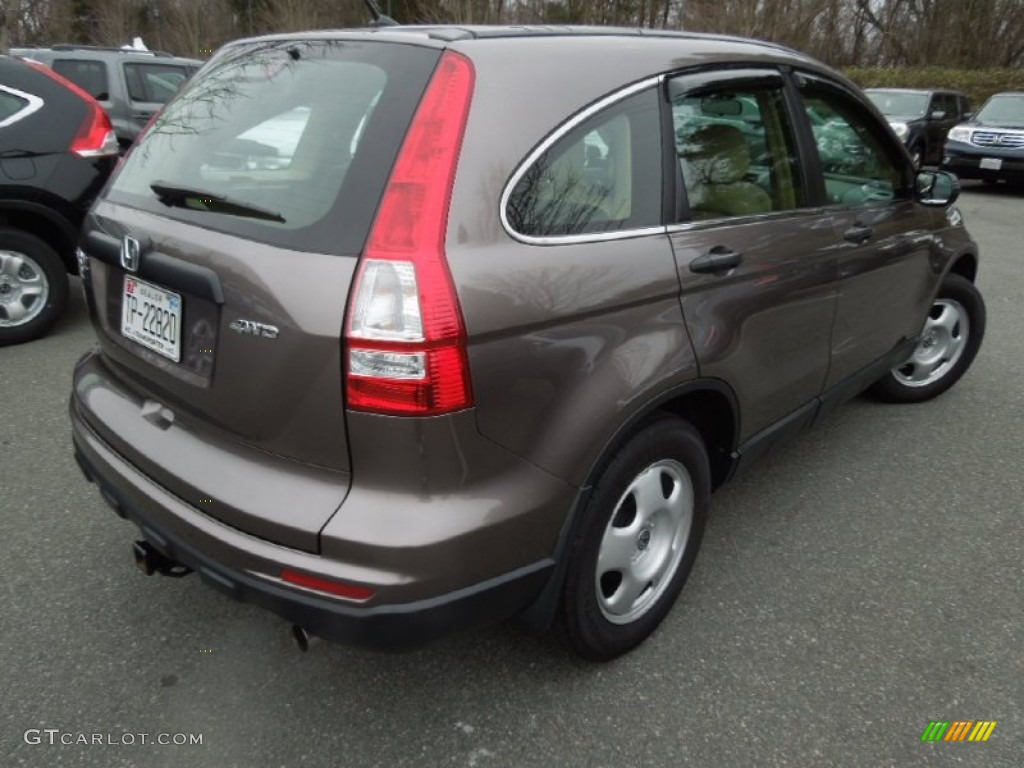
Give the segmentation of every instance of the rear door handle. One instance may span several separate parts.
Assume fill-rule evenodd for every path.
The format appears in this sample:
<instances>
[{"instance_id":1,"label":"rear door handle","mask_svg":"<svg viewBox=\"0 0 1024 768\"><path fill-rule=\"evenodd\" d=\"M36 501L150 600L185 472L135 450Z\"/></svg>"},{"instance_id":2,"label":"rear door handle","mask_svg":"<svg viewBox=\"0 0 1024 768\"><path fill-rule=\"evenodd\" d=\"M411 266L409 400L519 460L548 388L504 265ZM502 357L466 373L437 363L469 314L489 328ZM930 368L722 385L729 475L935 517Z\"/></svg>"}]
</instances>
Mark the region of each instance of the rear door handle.
<instances>
[{"instance_id":1,"label":"rear door handle","mask_svg":"<svg viewBox=\"0 0 1024 768\"><path fill-rule=\"evenodd\" d=\"M873 233L873 228L859 223L856 223L846 230L843 234L844 239L855 244L862 244L872 237Z\"/></svg>"},{"instance_id":2,"label":"rear door handle","mask_svg":"<svg viewBox=\"0 0 1024 768\"><path fill-rule=\"evenodd\" d=\"M690 271L696 273L720 273L736 267L742 262L742 254L734 251L724 246L715 246L706 254L698 257L691 261L689 265Z\"/></svg>"}]
</instances>

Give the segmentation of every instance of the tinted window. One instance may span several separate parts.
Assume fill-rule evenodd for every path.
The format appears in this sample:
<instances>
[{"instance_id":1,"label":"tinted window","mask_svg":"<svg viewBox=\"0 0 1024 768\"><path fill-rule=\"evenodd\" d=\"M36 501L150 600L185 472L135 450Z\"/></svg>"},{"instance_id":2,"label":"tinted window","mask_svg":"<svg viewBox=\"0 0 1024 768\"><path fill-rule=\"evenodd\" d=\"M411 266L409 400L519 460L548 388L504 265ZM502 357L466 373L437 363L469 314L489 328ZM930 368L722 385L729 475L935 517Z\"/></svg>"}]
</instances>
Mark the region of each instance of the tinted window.
<instances>
[{"instance_id":1,"label":"tinted window","mask_svg":"<svg viewBox=\"0 0 1024 768\"><path fill-rule=\"evenodd\" d=\"M793 133L785 106L781 84L749 86L736 85L704 86L687 91L685 78L670 82L676 151L692 218L701 219L766 213L797 208L805 203Z\"/></svg>"},{"instance_id":2,"label":"tinted window","mask_svg":"<svg viewBox=\"0 0 1024 768\"><path fill-rule=\"evenodd\" d=\"M188 78L189 74L185 67L173 65L141 63L143 64L125 63L123 67L130 98L134 101L165 103L171 98Z\"/></svg>"},{"instance_id":3,"label":"tinted window","mask_svg":"<svg viewBox=\"0 0 1024 768\"><path fill-rule=\"evenodd\" d=\"M82 60L64 59L58 59L53 62L53 69L98 100L103 101L110 100L106 67L102 62Z\"/></svg>"},{"instance_id":4,"label":"tinted window","mask_svg":"<svg viewBox=\"0 0 1024 768\"><path fill-rule=\"evenodd\" d=\"M933 98L930 110L931 116L938 112L942 113L942 117L936 117L936 119L953 119L957 114L957 100L955 95L949 94L936 94Z\"/></svg>"},{"instance_id":5,"label":"tinted window","mask_svg":"<svg viewBox=\"0 0 1024 768\"><path fill-rule=\"evenodd\" d=\"M528 168L514 188L507 204L509 224L517 233L533 236L545 236L602 233L659 225L661 218L661 152L658 99L653 89L627 98L590 117L557 141Z\"/></svg>"},{"instance_id":6,"label":"tinted window","mask_svg":"<svg viewBox=\"0 0 1024 768\"><path fill-rule=\"evenodd\" d=\"M15 115L29 104L27 100L1 89L0 90L0 123L2 123Z\"/></svg>"},{"instance_id":7,"label":"tinted window","mask_svg":"<svg viewBox=\"0 0 1024 768\"><path fill-rule=\"evenodd\" d=\"M892 146L883 127L851 98L830 88L811 85L803 89L806 110L810 119L824 176L825 191L830 202L853 205L892 200L906 192L908 186L898 148Z\"/></svg>"},{"instance_id":8,"label":"tinted window","mask_svg":"<svg viewBox=\"0 0 1024 768\"><path fill-rule=\"evenodd\" d=\"M274 41L230 48L213 61L166 106L140 144L129 155L112 187L110 198L198 224L301 250L353 253L361 249L403 135L439 56L436 50L380 43ZM166 207L155 196L151 185L192 189L183 206ZM229 199L234 210L202 203L213 196Z\"/></svg>"}]
</instances>

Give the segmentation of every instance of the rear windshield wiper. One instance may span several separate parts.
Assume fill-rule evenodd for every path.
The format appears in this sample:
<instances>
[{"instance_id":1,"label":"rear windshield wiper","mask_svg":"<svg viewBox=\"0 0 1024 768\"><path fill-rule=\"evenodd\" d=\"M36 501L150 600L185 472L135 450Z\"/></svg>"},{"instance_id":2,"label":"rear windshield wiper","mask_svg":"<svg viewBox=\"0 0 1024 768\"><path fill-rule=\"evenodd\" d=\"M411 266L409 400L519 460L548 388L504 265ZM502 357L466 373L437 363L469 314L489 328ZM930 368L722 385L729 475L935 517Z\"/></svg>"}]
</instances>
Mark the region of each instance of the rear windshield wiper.
<instances>
[{"instance_id":1,"label":"rear windshield wiper","mask_svg":"<svg viewBox=\"0 0 1024 768\"><path fill-rule=\"evenodd\" d=\"M164 205L186 208L192 210L213 212L284 223L285 219L280 213L245 202L234 200L228 197L197 189L170 184L160 181L150 184L150 188Z\"/></svg>"}]
</instances>

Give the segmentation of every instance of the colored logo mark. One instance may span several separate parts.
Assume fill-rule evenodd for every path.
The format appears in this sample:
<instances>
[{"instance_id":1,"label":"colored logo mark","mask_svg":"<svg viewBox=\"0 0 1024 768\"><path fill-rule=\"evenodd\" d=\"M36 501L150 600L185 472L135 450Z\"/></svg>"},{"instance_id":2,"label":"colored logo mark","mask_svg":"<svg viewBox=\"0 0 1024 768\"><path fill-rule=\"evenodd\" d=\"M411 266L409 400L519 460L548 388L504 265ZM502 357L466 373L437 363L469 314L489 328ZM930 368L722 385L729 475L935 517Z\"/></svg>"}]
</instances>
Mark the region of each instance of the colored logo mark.
<instances>
[{"instance_id":1,"label":"colored logo mark","mask_svg":"<svg viewBox=\"0 0 1024 768\"><path fill-rule=\"evenodd\" d=\"M929 721L921 737L922 742L955 741L960 742L964 741L977 742L988 741L998 721Z\"/></svg>"}]
</instances>

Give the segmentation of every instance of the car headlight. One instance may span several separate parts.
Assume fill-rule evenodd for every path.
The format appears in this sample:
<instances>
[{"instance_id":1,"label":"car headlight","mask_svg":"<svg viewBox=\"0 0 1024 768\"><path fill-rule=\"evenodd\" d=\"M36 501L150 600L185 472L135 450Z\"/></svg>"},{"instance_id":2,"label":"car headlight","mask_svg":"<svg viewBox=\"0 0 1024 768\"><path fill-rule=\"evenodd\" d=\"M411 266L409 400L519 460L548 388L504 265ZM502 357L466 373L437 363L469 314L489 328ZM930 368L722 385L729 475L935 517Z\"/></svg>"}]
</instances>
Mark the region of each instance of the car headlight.
<instances>
[{"instance_id":1,"label":"car headlight","mask_svg":"<svg viewBox=\"0 0 1024 768\"><path fill-rule=\"evenodd\" d=\"M892 122L889 124L899 139L902 141L906 140L909 134L909 128L907 124L903 122Z\"/></svg>"},{"instance_id":2,"label":"car headlight","mask_svg":"<svg viewBox=\"0 0 1024 768\"><path fill-rule=\"evenodd\" d=\"M969 128L965 126L956 126L949 131L948 135L948 139L954 141L962 142L966 143L970 141L971 132Z\"/></svg>"}]
</instances>

